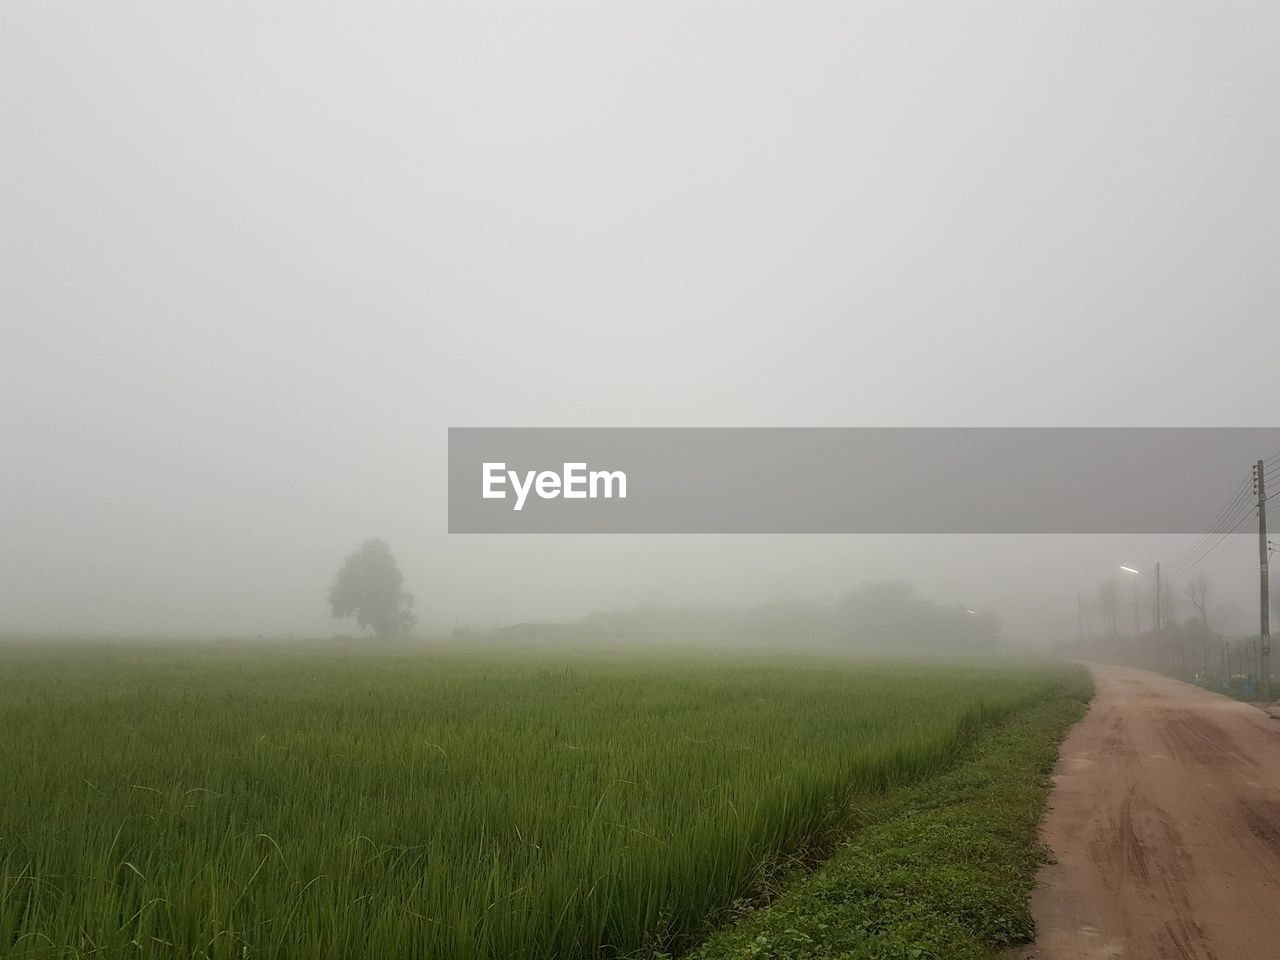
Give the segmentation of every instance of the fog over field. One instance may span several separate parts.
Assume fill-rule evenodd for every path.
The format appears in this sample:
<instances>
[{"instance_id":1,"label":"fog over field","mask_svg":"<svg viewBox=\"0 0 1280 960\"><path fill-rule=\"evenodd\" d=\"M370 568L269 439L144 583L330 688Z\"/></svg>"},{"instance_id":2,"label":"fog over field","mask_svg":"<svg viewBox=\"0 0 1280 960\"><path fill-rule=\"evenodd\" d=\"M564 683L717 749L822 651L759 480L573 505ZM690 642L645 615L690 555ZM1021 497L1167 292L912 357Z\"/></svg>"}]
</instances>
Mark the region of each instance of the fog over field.
<instances>
[{"instance_id":1,"label":"fog over field","mask_svg":"<svg viewBox=\"0 0 1280 960\"><path fill-rule=\"evenodd\" d=\"M1120 565L1172 561L1194 536L448 536L445 433L450 426L1263 426L1276 424L1280 231L1280 8L1262 4L614 3L246 4L6 2L0 10L0 139L0 632L308 636L349 629L329 618L324 594L344 556L368 536L391 542L426 631L578 617L600 609L838 598L864 580L907 580L936 603L996 611L1012 639L1036 647L1075 634L1077 601ZM1257 539L1243 536L1213 560L1218 629L1256 630Z\"/></svg>"}]
</instances>

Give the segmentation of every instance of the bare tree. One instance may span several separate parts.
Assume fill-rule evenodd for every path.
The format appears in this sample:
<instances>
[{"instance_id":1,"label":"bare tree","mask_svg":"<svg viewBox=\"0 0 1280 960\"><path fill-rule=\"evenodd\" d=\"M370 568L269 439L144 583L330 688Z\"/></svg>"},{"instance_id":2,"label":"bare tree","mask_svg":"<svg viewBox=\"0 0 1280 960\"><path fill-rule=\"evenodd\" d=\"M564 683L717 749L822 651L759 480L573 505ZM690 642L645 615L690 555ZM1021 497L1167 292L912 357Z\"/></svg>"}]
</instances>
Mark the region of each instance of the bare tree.
<instances>
[{"instance_id":1,"label":"bare tree","mask_svg":"<svg viewBox=\"0 0 1280 960\"><path fill-rule=\"evenodd\" d=\"M1208 630L1207 608L1212 594L1211 583L1204 573L1200 573L1186 584L1186 592L1188 600L1198 613L1203 627Z\"/></svg>"},{"instance_id":2,"label":"bare tree","mask_svg":"<svg viewBox=\"0 0 1280 960\"><path fill-rule=\"evenodd\" d=\"M1172 625L1176 617L1178 609L1178 598L1175 592L1170 589L1162 588L1157 599L1159 606L1160 613L1159 617L1162 627Z\"/></svg>"},{"instance_id":3,"label":"bare tree","mask_svg":"<svg viewBox=\"0 0 1280 960\"><path fill-rule=\"evenodd\" d=\"M1208 673L1210 639L1212 635L1208 625L1207 610L1212 594L1211 582L1202 571L1186 585L1187 598L1199 616L1198 632L1202 649L1202 665L1204 672Z\"/></svg>"}]
</instances>

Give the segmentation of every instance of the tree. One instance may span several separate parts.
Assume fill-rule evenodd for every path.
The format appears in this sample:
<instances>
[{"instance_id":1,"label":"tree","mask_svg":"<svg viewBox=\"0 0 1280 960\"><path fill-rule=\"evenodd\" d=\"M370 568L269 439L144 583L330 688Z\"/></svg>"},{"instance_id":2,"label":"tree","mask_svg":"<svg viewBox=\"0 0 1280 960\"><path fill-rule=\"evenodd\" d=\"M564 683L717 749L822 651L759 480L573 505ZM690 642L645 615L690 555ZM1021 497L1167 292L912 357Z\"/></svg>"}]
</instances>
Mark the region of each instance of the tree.
<instances>
[{"instance_id":1,"label":"tree","mask_svg":"<svg viewBox=\"0 0 1280 960\"><path fill-rule=\"evenodd\" d=\"M1212 593L1210 581L1204 573L1200 573L1189 582L1186 589L1188 600L1198 613L1203 627L1207 630L1208 626L1207 609Z\"/></svg>"},{"instance_id":2,"label":"tree","mask_svg":"<svg viewBox=\"0 0 1280 960\"><path fill-rule=\"evenodd\" d=\"M880 650L896 652L976 652L997 649L1005 643L997 617L989 611L970 611L965 607L943 607L921 597L907 584L891 582L863 583L840 601L831 613L834 635L865 650Z\"/></svg>"},{"instance_id":3,"label":"tree","mask_svg":"<svg viewBox=\"0 0 1280 960\"><path fill-rule=\"evenodd\" d=\"M413 613L414 596L403 589L403 578L396 561L387 543L380 539L369 539L347 557L327 593L333 616L339 619L354 617L361 628L371 628L379 640L400 637L407 633L417 621Z\"/></svg>"},{"instance_id":4,"label":"tree","mask_svg":"<svg viewBox=\"0 0 1280 960\"><path fill-rule=\"evenodd\" d=\"M1205 574L1201 572L1187 584L1186 591L1188 600L1199 615L1199 622L1196 626L1202 648L1202 670L1208 675L1209 657L1209 647L1212 637L1208 624L1207 611L1212 595L1211 582Z\"/></svg>"},{"instance_id":5,"label":"tree","mask_svg":"<svg viewBox=\"0 0 1280 960\"><path fill-rule=\"evenodd\" d=\"M1172 625L1176 621L1178 610L1178 597L1174 590L1163 585L1155 599L1159 607L1159 618L1162 626Z\"/></svg>"}]
</instances>

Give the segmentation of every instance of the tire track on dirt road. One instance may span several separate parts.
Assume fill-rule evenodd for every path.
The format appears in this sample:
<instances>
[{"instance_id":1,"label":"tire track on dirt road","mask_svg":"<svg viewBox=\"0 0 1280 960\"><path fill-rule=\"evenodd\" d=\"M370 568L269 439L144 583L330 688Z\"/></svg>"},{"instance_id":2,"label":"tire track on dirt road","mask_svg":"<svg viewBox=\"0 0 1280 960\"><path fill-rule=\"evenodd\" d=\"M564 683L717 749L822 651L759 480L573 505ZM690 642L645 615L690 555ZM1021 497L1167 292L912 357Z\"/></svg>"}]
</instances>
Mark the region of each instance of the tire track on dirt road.
<instances>
[{"instance_id":1,"label":"tire track on dirt road","mask_svg":"<svg viewBox=\"0 0 1280 960\"><path fill-rule=\"evenodd\" d=\"M1087 715L1064 741L1042 836L1058 861L1043 870L1031 904L1037 928L1037 942L1015 954L1028 960L1270 960L1280 957L1280 721L1252 707L1163 676L1127 668L1091 664L1097 694Z\"/></svg>"}]
</instances>

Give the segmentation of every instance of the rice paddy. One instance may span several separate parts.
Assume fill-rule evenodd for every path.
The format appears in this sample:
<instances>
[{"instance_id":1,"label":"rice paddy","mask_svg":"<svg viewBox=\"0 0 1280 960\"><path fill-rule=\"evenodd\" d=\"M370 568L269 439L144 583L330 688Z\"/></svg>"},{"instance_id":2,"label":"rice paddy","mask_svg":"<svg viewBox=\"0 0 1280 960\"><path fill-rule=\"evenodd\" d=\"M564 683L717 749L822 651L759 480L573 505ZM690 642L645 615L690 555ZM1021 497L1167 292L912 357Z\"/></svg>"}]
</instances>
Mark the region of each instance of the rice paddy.
<instances>
[{"instance_id":1,"label":"rice paddy","mask_svg":"<svg viewBox=\"0 0 1280 960\"><path fill-rule=\"evenodd\" d=\"M8 643L0 647L0 949L5 957L434 958L446 960L578 960L646 955L706 934L736 899L753 893L765 866L800 850L848 816L851 802L936 772L982 725L1042 699L1062 678L1052 666L923 666L808 657L726 657L483 650L361 649L323 645Z\"/></svg>"}]
</instances>

